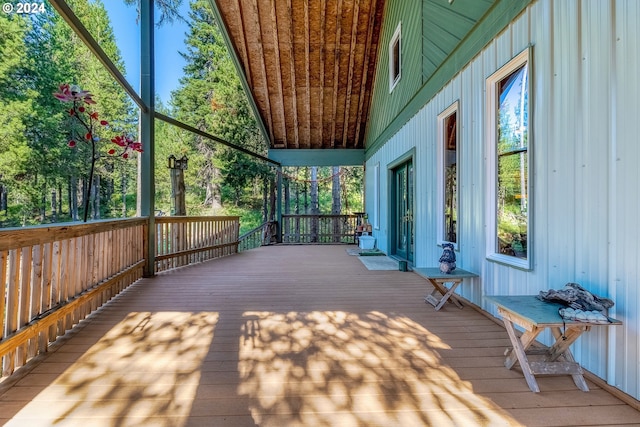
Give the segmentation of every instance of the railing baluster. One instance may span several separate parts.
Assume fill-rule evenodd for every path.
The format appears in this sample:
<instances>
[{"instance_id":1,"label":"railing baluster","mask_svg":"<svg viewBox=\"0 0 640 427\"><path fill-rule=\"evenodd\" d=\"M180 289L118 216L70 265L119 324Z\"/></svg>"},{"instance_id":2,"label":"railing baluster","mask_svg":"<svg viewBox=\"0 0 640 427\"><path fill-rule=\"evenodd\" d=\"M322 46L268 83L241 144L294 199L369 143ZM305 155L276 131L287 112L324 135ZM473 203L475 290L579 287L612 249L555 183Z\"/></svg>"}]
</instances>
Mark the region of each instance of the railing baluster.
<instances>
[{"instance_id":1,"label":"railing baluster","mask_svg":"<svg viewBox=\"0 0 640 427\"><path fill-rule=\"evenodd\" d=\"M156 223L158 227L156 236L158 249L156 267L157 272L231 254L238 251L238 231L239 217L156 217Z\"/></svg>"},{"instance_id":2,"label":"railing baluster","mask_svg":"<svg viewBox=\"0 0 640 427\"><path fill-rule=\"evenodd\" d=\"M355 235L357 215L307 215L287 214L282 216L283 224L288 224L288 228L289 232L283 231L282 240L285 243L301 243L305 244L314 243L355 243Z\"/></svg>"},{"instance_id":3,"label":"railing baluster","mask_svg":"<svg viewBox=\"0 0 640 427\"><path fill-rule=\"evenodd\" d=\"M108 221L86 224L34 227L0 230L0 290L4 292L0 298L0 357L2 361L2 376L10 375L34 356L47 350L48 344L71 328L104 302L141 276L145 256L139 248L144 247L144 224L148 220L141 218L130 220ZM126 230L134 228L137 232Z\"/></svg>"}]
</instances>

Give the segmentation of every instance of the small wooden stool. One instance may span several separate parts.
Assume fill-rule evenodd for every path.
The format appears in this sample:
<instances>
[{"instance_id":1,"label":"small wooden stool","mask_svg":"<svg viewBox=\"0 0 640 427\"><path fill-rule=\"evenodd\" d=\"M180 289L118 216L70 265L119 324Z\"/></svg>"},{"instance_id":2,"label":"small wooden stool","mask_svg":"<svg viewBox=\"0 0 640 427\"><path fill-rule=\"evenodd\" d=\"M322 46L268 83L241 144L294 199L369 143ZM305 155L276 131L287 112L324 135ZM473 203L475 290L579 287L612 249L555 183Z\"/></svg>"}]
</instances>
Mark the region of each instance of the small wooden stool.
<instances>
[{"instance_id":1,"label":"small wooden stool","mask_svg":"<svg viewBox=\"0 0 640 427\"><path fill-rule=\"evenodd\" d=\"M414 268L415 272L428 280L434 286L434 290L424 298L426 302L434 306L436 311L440 310L444 304L448 301L454 304L461 309L463 306L454 293L456 288L466 278L473 278L479 275L457 268L448 274L442 273L439 268Z\"/></svg>"}]
</instances>

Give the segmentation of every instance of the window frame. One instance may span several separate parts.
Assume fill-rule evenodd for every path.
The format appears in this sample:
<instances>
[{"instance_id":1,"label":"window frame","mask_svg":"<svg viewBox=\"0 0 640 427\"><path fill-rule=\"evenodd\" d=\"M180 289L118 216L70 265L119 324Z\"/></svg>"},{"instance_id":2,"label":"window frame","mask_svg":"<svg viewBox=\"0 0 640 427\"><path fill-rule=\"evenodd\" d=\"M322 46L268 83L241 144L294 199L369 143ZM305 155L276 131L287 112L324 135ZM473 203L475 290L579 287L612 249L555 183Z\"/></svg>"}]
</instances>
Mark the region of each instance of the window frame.
<instances>
[{"instance_id":1,"label":"window frame","mask_svg":"<svg viewBox=\"0 0 640 427\"><path fill-rule=\"evenodd\" d=\"M437 120L438 137L437 138L437 198L437 210L438 214L437 223L437 241L439 245L446 243L452 243L457 251L460 240L459 226L460 206L459 181L460 183L460 124L460 104L458 99L438 115ZM446 152L445 148L446 120L454 114L456 115L456 196L456 210L458 218L456 222L456 242L447 241L444 237L445 225L445 156Z\"/></svg>"},{"instance_id":2,"label":"window frame","mask_svg":"<svg viewBox=\"0 0 640 427\"><path fill-rule=\"evenodd\" d=\"M504 264L525 270L531 270L533 265L533 199L532 194L533 161L532 150L533 146L532 83L532 46L528 46L486 79L486 123L487 171L487 200L486 211L487 221L486 256L488 260ZM527 220L526 259L510 255L499 253L498 246L498 211L497 207L498 197L498 116L499 98L498 87L499 83L525 65L527 66L527 80L525 88L527 92L527 145L526 150L516 150L527 152L527 170L526 183L527 205Z\"/></svg>"},{"instance_id":3,"label":"window frame","mask_svg":"<svg viewBox=\"0 0 640 427\"><path fill-rule=\"evenodd\" d=\"M397 85L402 76L402 23L399 22L389 43L389 93L391 93ZM396 62L395 45L398 44L397 55L397 60ZM397 63L397 75L395 75L395 66Z\"/></svg>"}]
</instances>

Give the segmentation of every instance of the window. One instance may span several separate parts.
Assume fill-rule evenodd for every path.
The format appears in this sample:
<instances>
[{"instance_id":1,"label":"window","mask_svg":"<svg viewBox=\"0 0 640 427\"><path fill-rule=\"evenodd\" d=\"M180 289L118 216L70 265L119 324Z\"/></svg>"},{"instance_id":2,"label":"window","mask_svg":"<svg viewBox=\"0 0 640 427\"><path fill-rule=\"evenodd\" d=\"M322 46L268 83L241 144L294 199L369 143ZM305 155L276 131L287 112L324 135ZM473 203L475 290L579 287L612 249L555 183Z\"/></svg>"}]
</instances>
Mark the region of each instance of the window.
<instances>
[{"instance_id":1,"label":"window","mask_svg":"<svg viewBox=\"0 0 640 427\"><path fill-rule=\"evenodd\" d=\"M394 33L389 46L389 92L392 92L394 88L397 84L401 77L401 23L399 23Z\"/></svg>"},{"instance_id":2,"label":"window","mask_svg":"<svg viewBox=\"0 0 640 427\"><path fill-rule=\"evenodd\" d=\"M521 53L487 79L488 146L489 152L488 185L489 203L488 207L489 231L487 252L489 258L523 268L530 268L531 231L529 214L530 210L529 149L530 144L529 107L529 62L530 48Z\"/></svg>"},{"instance_id":3,"label":"window","mask_svg":"<svg viewBox=\"0 0 640 427\"><path fill-rule=\"evenodd\" d=\"M439 206L438 233L439 243L452 243L457 246L458 240L458 223L459 203L457 187L458 179L458 119L458 102L456 102L438 116L438 202Z\"/></svg>"}]
</instances>

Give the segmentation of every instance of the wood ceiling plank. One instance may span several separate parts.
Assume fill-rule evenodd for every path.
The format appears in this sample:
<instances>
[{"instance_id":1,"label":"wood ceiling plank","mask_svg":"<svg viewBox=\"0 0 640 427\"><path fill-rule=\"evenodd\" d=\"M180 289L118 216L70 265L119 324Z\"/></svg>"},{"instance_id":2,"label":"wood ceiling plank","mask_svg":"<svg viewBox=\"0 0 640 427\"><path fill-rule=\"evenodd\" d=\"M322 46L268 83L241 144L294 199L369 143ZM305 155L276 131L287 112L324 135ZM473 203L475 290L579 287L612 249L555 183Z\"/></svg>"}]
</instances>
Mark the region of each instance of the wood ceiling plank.
<instances>
[{"instance_id":1,"label":"wood ceiling plank","mask_svg":"<svg viewBox=\"0 0 640 427\"><path fill-rule=\"evenodd\" d=\"M268 128L271 145L275 144L273 116L273 112L271 106L268 82L267 76L266 63L262 35L262 31L260 23L260 18L257 0L248 0L250 4L249 14L252 18L253 22L252 28L258 31L257 41L256 46L258 51L256 57L259 62L259 66L262 76L262 84L264 85L266 109L268 110L263 113L265 115L268 122Z\"/></svg>"},{"instance_id":2,"label":"wood ceiling plank","mask_svg":"<svg viewBox=\"0 0 640 427\"><path fill-rule=\"evenodd\" d=\"M343 4L343 0L338 0L338 3L336 17L336 33L334 49L334 64L333 87L333 98L331 116L331 121L330 144L333 149L335 147L336 135L336 118L338 94L339 75L340 63L341 41L341 28L342 26L341 19Z\"/></svg>"},{"instance_id":3,"label":"wood ceiling plank","mask_svg":"<svg viewBox=\"0 0 640 427\"><path fill-rule=\"evenodd\" d=\"M272 0L270 1L272 36L275 50L273 59L275 63L276 82L278 95L278 102L281 110L277 112L281 116L283 123L283 128L282 128L285 147L286 149L288 146L288 139L286 121L287 123L284 94L281 63L280 58L280 50L278 28L278 22L276 8L276 0Z\"/></svg>"},{"instance_id":4,"label":"wood ceiling plank","mask_svg":"<svg viewBox=\"0 0 640 427\"><path fill-rule=\"evenodd\" d=\"M370 103L371 89L374 76L380 26L385 0L217 0L227 14L225 21L231 25L238 55L244 63L246 77L268 131L271 147L285 148L362 148Z\"/></svg>"},{"instance_id":5,"label":"wood ceiling plank","mask_svg":"<svg viewBox=\"0 0 640 427\"><path fill-rule=\"evenodd\" d=\"M376 23L376 19L378 0L371 0L370 2L369 19L368 30L365 49L365 53L363 63L362 81L360 86L359 105L356 120L356 129L353 148L357 148L360 144L360 134L364 118L363 113L365 106L367 82L369 75L369 63L371 54L376 55L375 50L372 54L372 44L374 32L374 27Z\"/></svg>"},{"instance_id":6,"label":"wood ceiling plank","mask_svg":"<svg viewBox=\"0 0 640 427\"><path fill-rule=\"evenodd\" d=\"M293 125L294 133L294 143L296 148L300 148L298 111L298 102L296 80L295 55L294 48L294 34L292 30L293 28L293 12L291 0L288 0L287 5L287 12L290 20L285 24L286 29L284 29L288 34L289 41L288 46L291 60L290 61L292 100Z\"/></svg>"},{"instance_id":7,"label":"wood ceiling plank","mask_svg":"<svg viewBox=\"0 0 640 427\"><path fill-rule=\"evenodd\" d=\"M241 0L236 0L236 7L238 11L237 17L238 19L239 30L242 36L241 41L240 48L241 54L245 63L245 67L246 78L250 85L253 86L252 78L252 74L251 67L252 61L249 60L249 56L247 44L247 32L245 28L244 21L244 13L242 7Z\"/></svg>"},{"instance_id":8,"label":"wood ceiling plank","mask_svg":"<svg viewBox=\"0 0 640 427\"><path fill-rule=\"evenodd\" d=\"M306 64L305 69L305 77L306 99L305 106L307 118L306 130L307 148L311 148L311 119L312 121L311 112L311 101L310 78L310 39L311 35L310 30L309 5L309 0L304 0L303 6L304 12L304 25L305 61Z\"/></svg>"},{"instance_id":9,"label":"wood ceiling plank","mask_svg":"<svg viewBox=\"0 0 640 427\"><path fill-rule=\"evenodd\" d=\"M325 32L326 18L326 0L321 0L320 38L320 43L321 41L320 50L320 95L319 104L320 112L319 116L320 124L319 128L320 136L319 141L321 149L324 145L324 90L325 68L326 42L325 38L326 36Z\"/></svg>"},{"instance_id":10,"label":"wood ceiling plank","mask_svg":"<svg viewBox=\"0 0 640 427\"><path fill-rule=\"evenodd\" d=\"M357 33L360 9L360 0L355 0L352 23L348 71L347 86L345 100L343 133L342 140L342 144L343 148L347 148L348 144L348 133L351 111L351 100L353 84L354 64L356 55Z\"/></svg>"}]
</instances>

